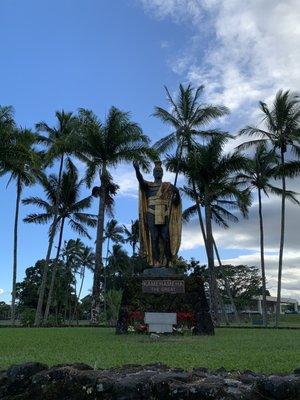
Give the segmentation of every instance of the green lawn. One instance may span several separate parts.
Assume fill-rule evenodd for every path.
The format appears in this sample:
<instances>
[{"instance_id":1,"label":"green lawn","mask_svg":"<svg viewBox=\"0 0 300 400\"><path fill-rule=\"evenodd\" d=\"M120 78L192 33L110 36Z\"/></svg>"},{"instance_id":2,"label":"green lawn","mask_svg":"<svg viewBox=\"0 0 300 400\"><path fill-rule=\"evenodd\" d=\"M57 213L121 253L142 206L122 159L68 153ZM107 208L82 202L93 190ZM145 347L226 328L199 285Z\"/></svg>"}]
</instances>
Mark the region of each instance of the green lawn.
<instances>
[{"instance_id":1,"label":"green lawn","mask_svg":"<svg viewBox=\"0 0 300 400\"><path fill-rule=\"evenodd\" d=\"M286 315L284 314L280 316L280 324L279 322L280 327L291 327L300 328L300 314L288 314ZM252 327L253 325L253 320L261 320L262 318L261 316L257 315L253 315L249 317L247 316L243 316L243 317L239 323L237 323L233 320L230 322L231 326L239 326ZM268 322L268 326L270 327L274 327L275 325L275 316L273 315L269 317ZM223 325L225 325L224 322Z\"/></svg>"},{"instance_id":2,"label":"green lawn","mask_svg":"<svg viewBox=\"0 0 300 400\"><path fill-rule=\"evenodd\" d=\"M165 337L156 342L151 340L148 336L138 335L116 336L111 328L46 328L42 329L26 328L1 328L0 333L0 368L4 368L14 363L19 363L27 361L40 361L51 365L60 363L85 362L96 368L104 368L123 364L134 363L146 364L147 363L162 362L172 367L182 367L186 369L203 366L215 369L222 366L228 369L250 369L262 372L290 372L296 367L300 365L300 330L218 329L214 337L202 337L180 336Z\"/></svg>"}]
</instances>

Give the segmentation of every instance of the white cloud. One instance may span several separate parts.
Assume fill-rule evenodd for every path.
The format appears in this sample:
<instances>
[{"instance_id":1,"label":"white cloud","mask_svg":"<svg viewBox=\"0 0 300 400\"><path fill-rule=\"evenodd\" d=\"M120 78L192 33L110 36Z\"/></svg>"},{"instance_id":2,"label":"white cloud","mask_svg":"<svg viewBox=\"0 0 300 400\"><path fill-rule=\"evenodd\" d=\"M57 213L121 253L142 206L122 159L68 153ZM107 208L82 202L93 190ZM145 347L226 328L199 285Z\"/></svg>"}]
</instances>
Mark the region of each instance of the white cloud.
<instances>
[{"instance_id":1,"label":"white cloud","mask_svg":"<svg viewBox=\"0 0 300 400\"><path fill-rule=\"evenodd\" d=\"M161 48L168 48L169 46L169 42L167 41L161 41L160 46L161 44Z\"/></svg>"},{"instance_id":2,"label":"white cloud","mask_svg":"<svg viewBox=\"0 0 300 400\"><path fill-rule=\"evenodd\" d=\"M202 11L197 0L140 0L140 1L147 11L161 19L167 17L171 17L175 22L180 22L184 19L186 21L192 20L196 25L202 16Z\"/></svg>"},{"instance_id":3,"label":"white cloud","mask_svg":"<svg viewBox=\"0 0 300 400\"><path fill-rule=\"evenodd\" d=\"M120 187L118 194L122 196L134 197L138 197L138 185L136 177L134 171L133 167L126 166L122 165L124 166L119 166L113 174L114 180Z\"/></svg>"},{"instance_id":4,"label":"white cloud","mask_svg":"<svg viewBox=\"0 0 300 400\"><path fill-rule=\"evenodd\" d=\"M229 229L224 229L218 226L214 226L214 235L216 240L221 247L233 249L245 249L255 251L259 251L259 235L258 212L258 204L254 203L250 209L248 219L242 219L237 223L232 223ZM263 209L264 228L265 238L265 251L269 253L277 253L278 249L280 234L280 203L281 201L279 197L272 197L270 198L264 198ZM300 251L299 238L298 238L300 219L300 207L287 201L286 222L286 250L285 254L287 255L289 251L294 254ZM189 249L193 249L199 245L201 238L199 231L199 224L196 219L184 225L183 234L183 241L182 245L184 250Z\"/></svg>"},{"instance_id":5,"label":"white cloud","mask_svg":"<svg viewBox=\"0 0 300 400\"><path fill-rule=\"evenodd\" d=\"M0 294L1 296L4 292L4 289L0 288Z\"/></svg>"},{"instance_id":6,"label":"white cloud","mask_svg":"<svg viewBox=\"0 0 300 400\"><path fill-rule=\"evenodd\" d=\"M232 225L226 230L216 226L214 228L214 235L222 257L222 251L225 249L234 252L242 249L246 254L223 258L223 262L235 265L241 264L252 265L260 267L259 236L258 213L258 207L255 203L250 211L249 219ZM286 296L291 296L300 300L300 254L299 235L300 213L299 207L288 203L287 207L286 224L286 242L284 254L283 279L282 278L283 294ZM276 295L278 256L280 213L280 198L271 198L265 201L263 208L265 231L265 261L268 283L268 287L273 294ZM184 225L181 250L191 250L203 245L199 225L197 220L193 220L188 224Z\"/></svg>"},{"instance_id":7,"label":"white cloud","mask_svg":"<svg viewBox=\"0 0 300 400\"><path fill-rule=\"evenodd\" d=\"M231 108L237 120L244 120L246 111L251 116L254 106L261 99L271 99L276 91L280 88L300 89L300 71L298 67L300 63L300 2L296 0L253 0L249 2L237 0L191 0L187 1L175 0L140 0L144 7L158 18L172 18L175 22L190 23L194 26L194 35L184 49L178 50L178 54L173 63L173 70L194 83L206 83L206 95L210 101L224 104Z\"/></svg>"}]
</instances>

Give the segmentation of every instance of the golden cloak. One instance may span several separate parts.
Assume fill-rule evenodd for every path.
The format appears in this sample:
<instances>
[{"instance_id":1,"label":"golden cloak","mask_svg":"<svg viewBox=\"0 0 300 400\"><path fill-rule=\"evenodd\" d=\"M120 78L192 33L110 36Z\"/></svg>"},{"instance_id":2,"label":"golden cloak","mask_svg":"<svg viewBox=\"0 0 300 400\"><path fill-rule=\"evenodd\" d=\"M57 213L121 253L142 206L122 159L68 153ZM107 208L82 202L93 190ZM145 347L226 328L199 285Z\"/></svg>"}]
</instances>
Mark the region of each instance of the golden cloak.
<instances>
[{"instance_id":1,"label":"golden cloak","mask_svg":"<svg viewBox=\"0 0 300 400\"><path fill-rule=\"evenodd\" d=\"M147 260L150 265L154 265L154 262L152 254L151 237L148 225L147 218L148 200L145 192L140 186L139 193L139 220L140 242L140 248L141 254L147 256ZM178 204L172 204L169 225L170 248L173 260L175 260L180 247L182 226L182 211L181 200ZM170 207L173 195L173 185L168 182L163 182L156 196L167 202L168 200L167 213L169 214ZM161 265L166 265L166 260L165 257L159 261ZM164 248L161 238L160 241L160 250ZM146 181L147 186L153 185L153 183ZM162 250L161 254L163 254Z\"/></svg>"}]
</instances>

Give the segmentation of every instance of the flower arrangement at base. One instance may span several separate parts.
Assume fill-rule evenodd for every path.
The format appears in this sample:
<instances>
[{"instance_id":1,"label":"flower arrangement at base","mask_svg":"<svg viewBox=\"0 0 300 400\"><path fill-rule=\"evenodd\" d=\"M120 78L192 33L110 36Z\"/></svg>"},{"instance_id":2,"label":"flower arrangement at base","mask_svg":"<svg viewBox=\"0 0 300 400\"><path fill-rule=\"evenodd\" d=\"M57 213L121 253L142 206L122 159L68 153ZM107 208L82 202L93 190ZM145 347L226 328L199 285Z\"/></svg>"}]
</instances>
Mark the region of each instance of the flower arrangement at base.
<instances>
[{"instance_id":1,"label":"flower arrangement at base","mask_svg":"<svg viewBox=\"0 0 300 400\"><path fill-rule=\"evenodd\" d=\"M193 326L194 326L196 321L195 314L191 312L177 312L177 330L178 332L182 332L184 330L191 330Z\"/></svg>"},{"instance_id":2,"label":"flower arrangement at base","mask_svg":"<svg viewBox=\"0 0 300 400\"><path fill-rule=\"evenodd\" d=\"M133 332L142 333L146 333L148 330L147 326L144 322L144 313L138 310L133 310L135 311L131 311L128 316L128 320L129 326L128 331Z\"/></svg>"}]
</instances>

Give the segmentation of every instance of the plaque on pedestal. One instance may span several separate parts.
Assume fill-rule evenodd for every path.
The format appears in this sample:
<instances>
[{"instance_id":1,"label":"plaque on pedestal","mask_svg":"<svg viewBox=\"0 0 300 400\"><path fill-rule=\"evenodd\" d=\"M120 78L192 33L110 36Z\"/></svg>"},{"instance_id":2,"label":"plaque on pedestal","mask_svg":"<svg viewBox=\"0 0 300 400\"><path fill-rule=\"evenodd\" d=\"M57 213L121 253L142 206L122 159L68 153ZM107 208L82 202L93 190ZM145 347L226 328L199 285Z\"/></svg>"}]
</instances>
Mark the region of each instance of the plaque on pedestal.
<instances>
[{"instance_id":1,"label":"plaque on pedestal","mask_svg":"<svg viewBox=\"0 0 300 400\"><path fill-rule=\"evenodd\" d=\"M166 293L170 294L185 293L185 283L183 279L161 278L157 279L153 278L145 279L146 278L142 279L142 292L145 293L161 294Z\"/></svg>"}]
</instances>

